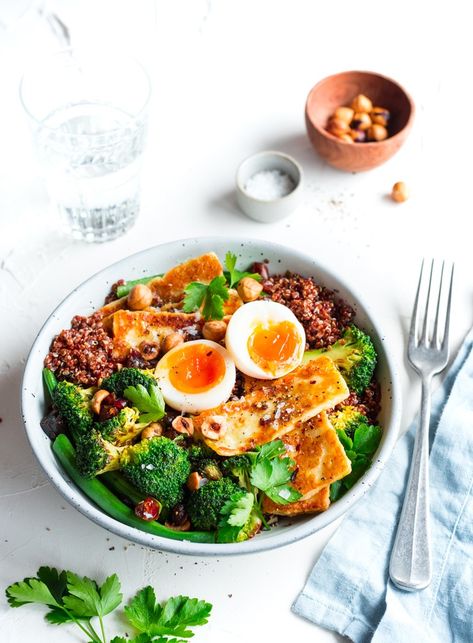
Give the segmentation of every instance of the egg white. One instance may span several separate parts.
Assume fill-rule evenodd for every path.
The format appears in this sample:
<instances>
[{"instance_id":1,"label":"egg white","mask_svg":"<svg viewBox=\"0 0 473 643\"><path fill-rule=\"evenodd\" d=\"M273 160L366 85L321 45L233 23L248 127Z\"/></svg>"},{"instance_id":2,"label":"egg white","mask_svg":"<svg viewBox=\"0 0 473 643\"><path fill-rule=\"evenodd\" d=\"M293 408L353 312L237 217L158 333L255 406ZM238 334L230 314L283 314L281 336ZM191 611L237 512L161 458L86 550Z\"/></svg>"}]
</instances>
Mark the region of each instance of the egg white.
<instances>
[{"instance_id":1,"label":"egg white","mask_svg":"<svg viewBox=\"0 0 473 643\"><path fill-rule=\"evenodd\" d=\"M234 362L226 349L216 342L202 339L186 342L172 349L161 358L156 367L155 374L165 401L170 407L184 413L198 413L216 407L228 400L235 384L236 376L236 371ZM169 368L170 356L188 346L197 344L204 345L216 351L223 357L225 365L225 373L223 379L209 390L198 393L187 393L180 391L174 387L169 378Z\"/></svg>"},{"instance_id":2,"label":"egg white","mask_svg":"<svg viewBox=\"0 0 473 643\"><path fill-rule=\"evenodd\" d=\"M287 374L296 368L302 361L306 341L304 328L290 309L282 304L273 301L259 300L244 305L233 314L227 327L225 342L227 349L239 370L248 375L258 379L275 379ZM253 361L248 349L248 340L254 329L258 326L278 322L288 321L294 326L299 340L294 361L289 364L282 364L277 367L275 372L267 371Z\"/></svg>"}]
</instances>

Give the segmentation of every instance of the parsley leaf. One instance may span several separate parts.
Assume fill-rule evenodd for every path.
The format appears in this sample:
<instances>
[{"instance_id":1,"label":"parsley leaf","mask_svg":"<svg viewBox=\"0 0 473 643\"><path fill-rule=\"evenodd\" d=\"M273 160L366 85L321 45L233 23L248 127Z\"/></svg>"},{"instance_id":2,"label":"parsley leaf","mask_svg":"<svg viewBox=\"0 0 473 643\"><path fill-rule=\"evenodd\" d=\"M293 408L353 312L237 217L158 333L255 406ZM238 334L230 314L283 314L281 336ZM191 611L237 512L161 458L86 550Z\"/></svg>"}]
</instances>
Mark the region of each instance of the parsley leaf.
<instances>
[{"instance_id":1,"label":"parsley leaf","mask_svg":"<svg viewBox=\"0 0 473 643\"><path fill-rule=\"evenodd\" d=\"M261 275L257 273L252 273L244 271L240 271L236 269L237 256L228 250L225 257L225 267L228 269L223 273L230 288L234 288L242 278L249 277L261 282Z\"/></svg>"},{"instance_id":2,"label":"parsley leaf","mask_svg":"<svg viewBox=\"0 0 473 643\"><path fill-rule=\"evenodd\" d=\"M94 581L86 577L80 577L71 572L67 572L68 589L69 595L64 597L63 601L66 608L80 618L102 617L116 609L122 600L122 595L120 591L120 585L117 575L114 574L106 579L101 587Z\"/></svg>"},{"instance_id":3,"label":"parsley leaf","mask_svg":"<svg viewBox=\"0 0 473 643\"><path fill-rule=\"evenodd\" d=\"M151 384L147 390L141 383L136 386L127 387L124 392L124 397L131 401L135 407L140 411L140 422L149 423L160 420L165 414L165 403L160 389L156 384Z\"/></svg>"},{"instance_id":4,"label":"parsley leaf","mask_svg":"<svg viewBox=\"0 0 473 643\"><path fill-rule=\"evenodd\" d=\"M6 590L7 600L11 607L19 607L29 603L37 603L47 605L53 607L59 607L58 603L49 589L46 584L37 578L27 578L9 586Z\"/></svg>"},{"instance_id":5,"label":"parsley leaf","mask_svg":"<svg viewBox=\"0 0 473 643\"><path fill-rule=\"evenodd\" d=\"M246 494L236 493L224 504L220 512L220 519L217 532L217 542L222 543L237 542L248 538L248 531L251 531L254 521L259 519L258 512L255 507L255 497L253 493L247 492Z\"/></svg>"},{"instance_id":6,"label":"parsley leaf","mask_svg":"<svg viewBox=\"0 0 473 643\"><path fill-rule=\"evenodd\" d=\"M157 603L154 590L151 586L147 586L138 592L125 608L125 614L130 623L140 632L152 638L156 636L171 636L189 638L193 636L192 627L206 624L212 608L210 604L204 601L183 596L174 597L161 604Z\"/></svg>"},{"instance_id":7,"label":"parsley leaf","mask_svg":"<svg viewBox=\"0 0 473 643\"><path fill-rule=\"evenodd\" d=\"M183 311L189 313L199 309L203 306L202 313L204 319L222 319L224 315L223 306L224 302L228 299L229 295L228 289L225 284L226 282L224 275L216 276L208 285L197 282L190 283L185 289L185 295L183 305Z\"/></svg>"},{"instance_id":8,"label":"parsley leaf","mask_svg":"<svg viewBox=\"0 0 473 643\"><path fill-rule=\"evenodd\" d=\"M287 504L295 501L299 499L302 495L290 484L295 464L293 460L287 456L281 457L286 451L283 443L280 439L263 446L260 450L250 472L250 481L253 486L261 490L274 502L280 504Z\"/></svg>"}]
</instances>

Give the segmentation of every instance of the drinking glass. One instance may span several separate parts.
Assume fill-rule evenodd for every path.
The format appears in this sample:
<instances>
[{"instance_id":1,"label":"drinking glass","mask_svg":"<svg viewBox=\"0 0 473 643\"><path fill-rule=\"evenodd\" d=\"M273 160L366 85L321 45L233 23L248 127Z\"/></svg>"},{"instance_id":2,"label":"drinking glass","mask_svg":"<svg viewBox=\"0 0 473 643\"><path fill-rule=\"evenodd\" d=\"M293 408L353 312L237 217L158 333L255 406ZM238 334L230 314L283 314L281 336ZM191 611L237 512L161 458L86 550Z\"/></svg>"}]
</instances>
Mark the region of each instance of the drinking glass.
<instances>
[{"instance_id":1,"label":"drinking glass","mask_svg":"<svg viewBox=\"0 0 473 643\"><path fill-rule=\"evenodd\" d=\"M24 74L20 87L21 101L31 121L37 154L51 200L56 204L64 224L74 238L95 242L111 240L126 232L135 222L140 206L140 174L147 126L150 80L144 68L135 60L123 55L107 55L68 49L38 61Z\"/></svg>"}]
</instances>

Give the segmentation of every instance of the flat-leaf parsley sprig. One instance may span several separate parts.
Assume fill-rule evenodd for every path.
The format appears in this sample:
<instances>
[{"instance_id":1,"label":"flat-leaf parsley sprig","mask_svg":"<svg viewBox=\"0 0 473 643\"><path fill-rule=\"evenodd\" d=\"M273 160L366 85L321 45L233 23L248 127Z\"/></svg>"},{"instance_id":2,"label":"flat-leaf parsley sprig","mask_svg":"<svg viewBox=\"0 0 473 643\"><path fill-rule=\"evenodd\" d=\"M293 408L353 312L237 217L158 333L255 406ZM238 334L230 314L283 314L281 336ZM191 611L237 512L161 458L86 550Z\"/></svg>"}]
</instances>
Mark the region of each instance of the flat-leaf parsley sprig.
<instances>
[{"instance_id":1,"label":"flat-leaf parsley sprig","mask_svg":"<svg viewBox=\"0 0 473 643\"><path fill-rule=\"evenodd\" d=\"M9 586L6 590L7 599L11 607L18 607L31 603L42 604L50 608L45 617L50 624L75 623L87 637L86 643L107 643L103 617L116 609L122 602L121 586L116 574L109 576L102 585L86 577L81 577L69 571L59 571L53 568L41 567L34 578L30 577ZM150 585L140 590L124 609L125 617L138 633L133 639L116 636L109 643L183 643L194 635L191 628L206 624L212 609L212 605L202 600L181 596L173 597L162 603L157 602L155 592ZM98 618L99 628L93 626L92 618Z\"/></svg>"},{"instance_id":2,"label":"flat-leaf parsley sprig","mask_svg":"<svg viewBox=\"0 0 473 643\"><path fill-rule=\"evenodd\" d=\"M145 423L155 422L163 418L165 414L165 402L161 391L158 385L151 384L147 390L141 383L136 386L129 386L124 391L124 397L133 403L140 413L140 422Z\"/></svg>"},{"instance_id":3,"label":"flat-leaf parsley sprig","mask_svg":"<svg viewBox=\"0 0 473 643\"><path fill-rule=\"evenodd\" d=\"M250 277L260 282L262 278L259 273L253 273L242 271L236 269L237 256L228 250L225 257L225 263L226 271L224 271L224 275L230 289L236 287L240 280L247 277Z\"/></svg>"},{"instance_id":4,"label":"flat-leaf parsley sprig","mask_svg":"<svg viewBox=\"0 0 473 643\"><path fill-rule=\"evenodd\" d=\"M226 284L225 276L221 275L214 278L208 285L198 282L191 282L185 289L185 295L183 305L183 311L187 313L194 312L202 307L202 314L205 320L220 320L224 317L223 305L230 295Z\"/></svg>"}]
</instances>

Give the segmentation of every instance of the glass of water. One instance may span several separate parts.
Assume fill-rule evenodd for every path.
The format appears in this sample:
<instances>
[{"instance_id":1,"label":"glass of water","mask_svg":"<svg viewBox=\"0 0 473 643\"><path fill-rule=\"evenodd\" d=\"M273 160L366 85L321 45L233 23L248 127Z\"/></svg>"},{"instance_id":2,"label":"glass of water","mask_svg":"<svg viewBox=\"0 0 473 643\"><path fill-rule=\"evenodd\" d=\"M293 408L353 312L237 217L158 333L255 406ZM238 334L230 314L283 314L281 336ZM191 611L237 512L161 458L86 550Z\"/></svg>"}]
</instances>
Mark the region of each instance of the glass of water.
<instances>
[{"instance_id":1,"label":"glass of water","mask_svg":"<svg viewBox=\"0 0 473 643\"><path fill-rule=\"evenodd\" d=\"M145 140L150 92L150 80L144 68L135 60L122 55L96 55L92 52L67 49L37 62L25 74L21 82L20 94L23 105L31 120L36 150L51 200L56 204L66 227L75 238L96 242L111 240L126 232L135 222L140 207L140 174Z\"/></svg>"}]
</instances>

